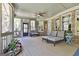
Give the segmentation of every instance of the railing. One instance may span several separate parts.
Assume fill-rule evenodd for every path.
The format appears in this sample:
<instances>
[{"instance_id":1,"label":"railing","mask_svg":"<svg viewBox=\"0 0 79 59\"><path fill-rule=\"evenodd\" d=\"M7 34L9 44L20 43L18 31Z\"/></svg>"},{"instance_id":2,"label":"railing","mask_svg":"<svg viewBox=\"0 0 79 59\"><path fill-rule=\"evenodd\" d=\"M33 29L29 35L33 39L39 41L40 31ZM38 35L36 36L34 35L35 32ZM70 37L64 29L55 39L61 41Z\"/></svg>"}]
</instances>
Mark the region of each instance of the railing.
<instances>
[{"instance_id":1,"label":"railing","mask_svg":"<svg viewBox=\"0 0 79 59\"><path fill-rule=\"evenodd\" d=\"M11 41L12 39L12 32L5 32L7 33L3 33L1 34L2 40L2 50L6 48Z\"/></svg>"},{"instance_id":2,"label":"railing","mask_svg":"<svg viewBox=\"0 0 79 59\"><path fill-rule=\"evenodd\" d=\"M13 32L4 32L6 33L1 33L1 37L7 36L13 34Z\"/></svg>"}]
</instances>

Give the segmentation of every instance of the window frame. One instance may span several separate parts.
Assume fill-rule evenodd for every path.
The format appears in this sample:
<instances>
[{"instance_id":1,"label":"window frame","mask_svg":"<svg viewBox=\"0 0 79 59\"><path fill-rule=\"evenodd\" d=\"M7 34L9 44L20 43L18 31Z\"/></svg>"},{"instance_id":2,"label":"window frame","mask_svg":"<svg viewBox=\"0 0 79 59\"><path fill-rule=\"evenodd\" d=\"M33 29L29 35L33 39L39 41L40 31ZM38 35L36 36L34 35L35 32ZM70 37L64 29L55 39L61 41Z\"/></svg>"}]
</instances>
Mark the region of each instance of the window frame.
<instances>
[{"instance_id":1,"label":"window frame","mask_svg":"<svg viewBox=\"0 0 79 59\"><path fill-rule=\"evenodd\" d=\"M35 25L36 24L36 21L35 20L32 20L30 22L31 29L30 29L31 31L35 31L36 30L36 26ZM32 24L33 22L32 21L34 21L35 24ZM32 22L32 23L31 23ZM34 25L34 26L33 26Z\"/></svg>"},{"instance_id":2,"label":"window frame","mask_svg":"<svg viewBox=\"0 0 79 59\"><path fill-rule=\"evenodd\" d=\"M5 14L3 14L3 13L4 11L2 10L2 14L3 15L2 18L3 19L4 19L3 16L6 18L7 18L8 16L8 20L6 19L6 20L2 20L2 29L1 33L13 32L11 30L11 24L10 26L11 22L10 17L11 11L11 7L7 2L6 5L7 3L9 10L9 14L6 9L6 7L4 3L3 2L2 8L3 9L4 6L5 10L6 13L7 11L7 15ZM4 23L5 22L6 22L7 21L6 25L8 25L7 28ZM4 29L6 28L8 30L4 31ZM4 25L3 26L3 24L4 24ZM5 28L4 27L5 26Z\"/></svg>"},{"instance_id":3,"label":"window frame","mask_svg":"<svg viewBox=\"0 0 79 59\"><path fill-rule=\"evenodd\" d=\"M78 8L75 12L75 17L76 21L75 25L76 24L75 28L76 26L76 30L75 30L77 35L79 35L79 32L77 30L77 23L76 25L77 21L77 13L79 16L79 10Z\"/></svg>"},{"instance_id":4,"label":"window frame","mask_svg":"<svg viewBox=\"0 0 79 59\"><path fill-rule=\"evenodd\" d=\"M21 18L14 17L14 24L13 25L14 25L13 33L14 32L14 37L21 36L21 29L23 29L21 28L21 20L22 20ZM18 20L19 20L19 23L18 23ZM18 29L18 27L20 28ZM16 21L17 21L17 22ZM15 23L16 22L16 23Z\"/></svg>"},{"instance_id":5,"label":"window frame","mask_svg":"<svg viewBox=\"0 0 79 59\"><path fill-rule=\"evenodd\" d=\"M63 28L64 27L63 22L63 17L70 17L70 21L67 22L71 22L68 24L71 24L71 32L72 30L72 13L70 12L63 14L62 19L62 30L65 31Z\"/></svg>"},{"instance_id":6,"label":"window frame","mask_svg":"<svg viewBox=\"0 0 79 59\"><path fill-rule=\"evenodd\" d=\"M59 30L59 27L60 27L60 20L59 17L55 18L55 23L54 23L55 30ZM59 24L59 25L58 24ZM57 25L58 25L58 26Z\"/></svg>"},{"instance_id":7,"label":"window frame","mask_svg":"<svg viewBox=\"0 0 79 59\"><path fill-rule=\"evenodd\" d=\"M1 42L2 46L1 50L4 50L2 49L6 48L13 38L12 34L13 36L12 26L13 28L12 24L13 16L12 11L13 13L13 8L12 4L8 3L1 3L4 4L8 4L9 8L8 6L9 10L9 16L8 14L9 18L9 30L8 28L9 31L2 32L2 27L3 29L2 22L3 18L2 17L1 24L1 34L2 44ZM2 7L3 7L3 6L2 5ZM2 10L2 12L3 12L3 11ZM4 10L4 12L5 12L5 11ZM5 21L5 20L4 19L4 21Z\"/></svg>"}]
</instances>

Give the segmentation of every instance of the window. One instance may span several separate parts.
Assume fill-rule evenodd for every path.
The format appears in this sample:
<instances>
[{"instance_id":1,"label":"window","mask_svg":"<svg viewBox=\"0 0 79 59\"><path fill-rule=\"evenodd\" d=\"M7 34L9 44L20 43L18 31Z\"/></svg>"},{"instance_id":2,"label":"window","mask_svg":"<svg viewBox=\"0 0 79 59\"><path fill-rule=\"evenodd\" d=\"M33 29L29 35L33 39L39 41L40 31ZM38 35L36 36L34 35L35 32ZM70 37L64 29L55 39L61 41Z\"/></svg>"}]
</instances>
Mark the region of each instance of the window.
<instances>
[{"instance_id":1,"label":"window","mask_svg":"<svg viewBox=\"0 0 79 59\"><path fill-rule=\"evenodd\" d=\"M79 14L77 14L77 32L79 32Z\"/></svg>"},{"instance_id":2,"label":"window","mask_svg":"<svg viewBox=\"0 0 79 59\"><path fill-rule=\"evenodd\" d=\"M39 25L38 30L40 32L44 31L44 22L43 21L39 21Z\"/></svg>"},{"instance_id":3,"label":"window","mask_svg":"<svg viewBox=\"0 0 79 59\"><path fill-rule=\"evenodd\" d=\"M21 31L21 19L19 18L14 18L14 36L19 36Z\"/></svg>"},{"instance_id":4,"label":"window","mask_svg":"<svg viewBox=\"0 0 79 59\"><path fill-rule=\"evenodd\" d=\"M2 3L2 31L1 35L2 43L2 49L5 49L11 41L12 39L12 32L11 34L12 30L12 21L11 23L12 19L11 17L12 15L12 9L11 4L6 3Z\"/></svg>"},{"instance_id":5,"label":"window","mask_svg":"<svg viewBox=\"0 0 79 59\"><path fill-rule=\"evenodd\" d=\"M2 7L2 33L8 32L12 31L10 29L10 5L7 3L4 4L3 2Z\"/></svg>"},{"instance_id":6,"label":"window","mask_svg":"<svg viewBox=\"0 0 79 59\"><path fill-rule=\"evenodd\" d=\"M67 31L69 26L71 23L71 17L70 16L67 16L63 17L63 19L62 24L63 22L62 26L62 30L66 30Z\"/></svg>"},{"instance_id":7,"label":"window","mask_svg":"<svg viewBox=\"0 0 79 59\"><path fill-rule=\"evenodd\" d=\"M59 30L60 22L59 23L60 20L58 19L60 18L56 19L56 25L55 23L56 29L57 30Z\"/></svg>"},{"instance_id":8,"label":"window","mask_svg":"<svg viewBox=\"0 0 79 59\"><path fill-rule=\"evenodd\" d=\"M21 19L17 18L14 18L14 31L20 31L21 29Z\"/></svg>"},{"instance_id":9,"label":"window","mask_svg":"<svg viewBox=\"0 0 79 59\"><path fill-rule=\"evenodd\" d=\"M34 30L35 30L35 20L31 20L31 31Z\"/></svg>"}]
</instances>

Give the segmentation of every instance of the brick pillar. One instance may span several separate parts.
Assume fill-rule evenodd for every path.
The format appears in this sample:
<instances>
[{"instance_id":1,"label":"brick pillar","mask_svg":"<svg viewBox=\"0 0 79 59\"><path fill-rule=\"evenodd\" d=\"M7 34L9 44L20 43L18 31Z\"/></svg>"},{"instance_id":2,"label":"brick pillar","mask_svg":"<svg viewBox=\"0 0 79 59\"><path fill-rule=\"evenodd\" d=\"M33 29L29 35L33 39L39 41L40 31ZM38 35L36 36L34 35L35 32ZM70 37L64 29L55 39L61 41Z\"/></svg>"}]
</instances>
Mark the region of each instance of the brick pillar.
<instances>
[{"instance_id":1,"label":"brick pillar","mask_svg":"<svg viewBox=\"0 0 79 59\"><path fill-rule=\"evenodd\" d=\"M75 43L75 10L74 10L72 11L71 12L71 18L72 16L71 21L71 28L73 35L73 39Z\"/></svg>"},{"instance_id":2,"label":"brick pillar","mask_svg":"<svg viewBox=\"0 0 79 59\"><path fill-rule=\"evenodd\" d=\"M54 31L54 19L51 19L51 32Z\"/></svg>"},{"instance_id":3,"label":"brick pillar","mask_svg":"<svg viewBox=\"0 0 79 59\"><path fill-rule=\"evenodd\" d=\"M60 32L62 29L62 20L60 15L59 17L59 23L60 23L59 28Z\"/></svg>"},{"instance_id":4,"label":"brick pillar","mask_svg":"<svg viewBox=\"0 0 79 59\"><path fill-rule=\"evenodd\" d=\"M72 16L71 25L71 29L73 33L74 36L75 34L75 25L76 27L75 20L75 10L74 10L70 13L72 13L71 16Z\"/></svg>"},{"instance_id":5,"label":"brick pillar","mask_svg":"<svg viewBox=\"0 0 79 59\"><path fill-rule=\"evenodd\" d=\"M78 41L79 37L77 35L77 34L76 30L77 32L76 25L76 21L75 10L73 10L72 13L72 22L71 29L73 33L74 39L74 43L79 43L79 39Z\"/></svg>"}]
</instances>

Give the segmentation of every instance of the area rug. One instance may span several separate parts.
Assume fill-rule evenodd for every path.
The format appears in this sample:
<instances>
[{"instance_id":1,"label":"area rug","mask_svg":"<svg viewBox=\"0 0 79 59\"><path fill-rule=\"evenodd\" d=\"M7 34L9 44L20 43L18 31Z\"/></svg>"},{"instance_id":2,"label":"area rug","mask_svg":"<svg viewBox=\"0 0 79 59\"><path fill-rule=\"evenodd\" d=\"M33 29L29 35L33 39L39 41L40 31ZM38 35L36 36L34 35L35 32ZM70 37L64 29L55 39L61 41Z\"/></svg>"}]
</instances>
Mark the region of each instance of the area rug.
<instances>
[{"instance_id":1,"label":"area rug","mask_svg":"<svg viewBox=\"0 0 79 59\"><path fill-rule=\"evenodd\" d=\"M79 48L78 48L73 56L79 56Z\"/></svg>"}]
</instances>

